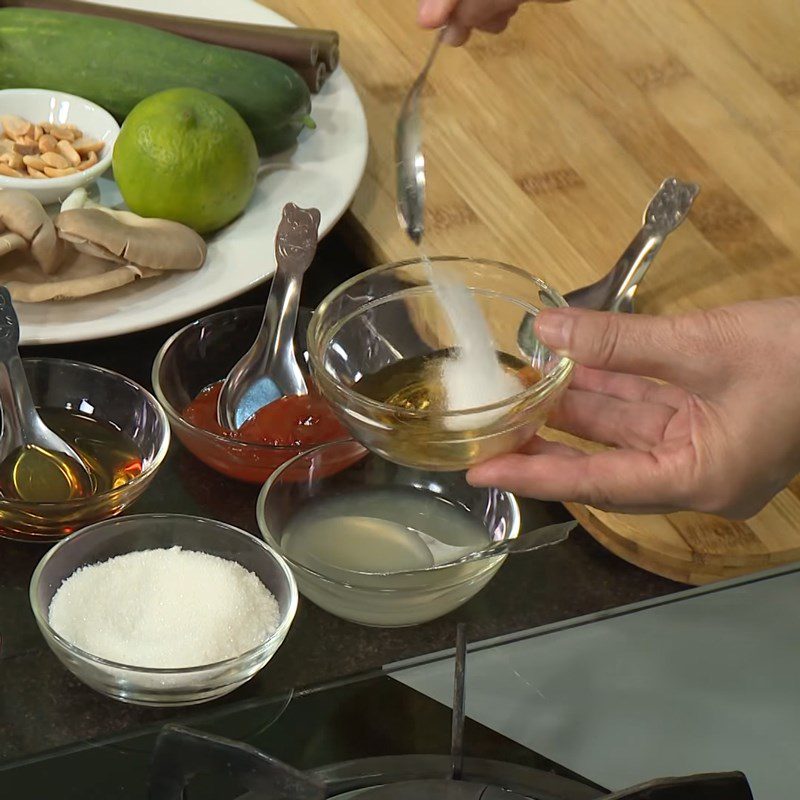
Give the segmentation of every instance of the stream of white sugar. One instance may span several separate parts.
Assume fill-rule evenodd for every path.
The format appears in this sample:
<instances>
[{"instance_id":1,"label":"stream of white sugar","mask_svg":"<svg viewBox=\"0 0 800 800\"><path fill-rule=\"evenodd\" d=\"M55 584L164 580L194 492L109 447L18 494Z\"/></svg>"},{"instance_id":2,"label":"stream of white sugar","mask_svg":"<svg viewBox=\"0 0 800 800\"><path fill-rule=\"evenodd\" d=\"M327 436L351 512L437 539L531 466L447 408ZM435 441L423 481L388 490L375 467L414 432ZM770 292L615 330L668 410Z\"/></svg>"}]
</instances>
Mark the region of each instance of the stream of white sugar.
<instances>
[{"instance_id":1,"label":"stream of white sugar","mask_svg":"<svg viewBox=\"0 0 800 800\"><path fill-rule=\"evenodd\" d=\"M435 266L427 257L422 256L427 268L429 279L453 332L455 347L455 354L443 362L442 377L448 411L455 411L480 407L500 402L522 391L524 385L518 378L503 368L498 358L490 328L473 294L452 272L445 264ZM465 430L486 426L503 414L502 409L444 418L446 427L456 430Z\"/></svg>"}]
</instances>

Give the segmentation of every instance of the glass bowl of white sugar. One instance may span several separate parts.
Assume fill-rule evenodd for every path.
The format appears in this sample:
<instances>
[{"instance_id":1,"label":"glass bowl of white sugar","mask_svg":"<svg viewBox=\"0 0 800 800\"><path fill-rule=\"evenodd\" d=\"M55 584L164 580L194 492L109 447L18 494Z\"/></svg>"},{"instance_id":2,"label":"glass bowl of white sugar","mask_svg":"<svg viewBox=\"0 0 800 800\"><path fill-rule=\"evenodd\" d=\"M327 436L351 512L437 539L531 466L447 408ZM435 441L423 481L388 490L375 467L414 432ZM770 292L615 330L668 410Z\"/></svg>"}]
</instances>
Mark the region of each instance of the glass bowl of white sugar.
<instances>
[{"instance_id":1,"label":"glass bowl of white sugar","mask_svg":"<svg viewBox=\"0 0 800 800\"><path fill-rule=\"evenodd\" d=\"M129 703L153 706L191 705L215 699L242 685L267 664L284 640L296 613L298 593L294 578L284 559L273 549L249 533L217 521L184 515L144 514L103 521L83 529L62 540L43 557L30 580L30 603L41 633L59 660L82 682L106 696Z\"/></svg>"},{"instance_id":2,"label":"glass bowl of white sugar","mask_svg":"<svg viewBox=\"0 0 800 800\"><path fill-rule=\"evenodd\" d=\"M401 465L434 471L459 471L519 447L543 425L550 410L567 387L574 364L537 343L531 356L516 338L522 322L547 307L566 307L564 297L542 280L521 269L494 261L453 257L442 257L389 264L369 270L340 285L323 300L313 315L308 334L308 352L315 383L354 438L379 455Z\"/></svg>"}]
</instances>

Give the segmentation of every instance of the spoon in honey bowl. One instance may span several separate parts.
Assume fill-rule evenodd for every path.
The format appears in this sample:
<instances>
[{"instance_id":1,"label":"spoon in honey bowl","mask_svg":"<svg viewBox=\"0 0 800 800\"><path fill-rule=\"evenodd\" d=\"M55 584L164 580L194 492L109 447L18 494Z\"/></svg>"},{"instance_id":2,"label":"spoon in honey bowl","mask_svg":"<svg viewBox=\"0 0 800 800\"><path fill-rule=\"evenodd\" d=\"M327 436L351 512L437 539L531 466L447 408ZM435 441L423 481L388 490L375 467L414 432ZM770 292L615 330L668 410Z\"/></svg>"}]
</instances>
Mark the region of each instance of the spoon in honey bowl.
<instances>
[{"instance_id":1,"label":"spoon in honey bowl","mask_svg":"<svg viewBox=\"0 0 800 800\"><path fill-rule=\"evenodd\" d=\"M232 369L224 381L220 391L217 406L218 423L232 431L237 430L260 409L285 396L309 394L306 378L295 348L295 333L303 275L313 260L317 248L320 213L316 208L304 209L290 203L284 207L275 242L276 270L271 285L260 329L253 345Z\"/></svg>"},{"instance_id":2,"label":"spoon in honey bowl","mask_svg":"<svg viewBox=\"0 0 800 800\"><path fill-rule=\"evenodd\" d=\"M677 229L687 217L700 188L697 184L684 182L672 177L664 180L649 202L643 214L642 226L610 272L594 283L568 292L563 296L569 306L593 310L627 313L634 313L634 296L641 283L668 235ZM519 327L517 339L521 351L531 357L536 367L544 360L542 348L536 338L534 330L535 315L526 313Z\"/></svg>"},{"instance_id":3,"label":"spoon in honey bowl","mask_svg":"<svg viewBox=\"0 0 800 800\"><path fill-rule=\"evenodd\" d=\"M94 483L80 455L45 424L36 409L18 350L19 340L19 323L8 289L0 286L0 402L3 424L0 440L0 492L3 496L31 502L60 502L90 495L94 489Z\"/></svg>"}]
</instances>

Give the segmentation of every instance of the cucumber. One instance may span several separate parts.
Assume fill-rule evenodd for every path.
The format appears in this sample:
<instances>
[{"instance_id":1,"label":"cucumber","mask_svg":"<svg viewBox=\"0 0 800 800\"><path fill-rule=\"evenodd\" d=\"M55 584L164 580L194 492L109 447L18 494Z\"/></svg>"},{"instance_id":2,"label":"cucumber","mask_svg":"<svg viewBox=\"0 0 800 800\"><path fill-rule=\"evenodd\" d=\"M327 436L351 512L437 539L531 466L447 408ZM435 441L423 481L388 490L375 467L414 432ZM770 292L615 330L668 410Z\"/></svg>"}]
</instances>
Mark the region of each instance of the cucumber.
<instances>
[{"instance_id":1,"label":"cucumber","mask_svg":"<svg viewBox=\"0 0 800 800\"><path fill-rule=\"evenodd\" d=\"M303 127L312 127L310 91L302 78L288 66L264 55L198 42L141 25L86 15L27 8L0 8L0 88L40 88L71 93L91 100L122 121L138 102L155 93L169 88L194 87L218 95L236 109L251 129L261 155L275 154L292 146Z\"/></svg>"}]
</instances>

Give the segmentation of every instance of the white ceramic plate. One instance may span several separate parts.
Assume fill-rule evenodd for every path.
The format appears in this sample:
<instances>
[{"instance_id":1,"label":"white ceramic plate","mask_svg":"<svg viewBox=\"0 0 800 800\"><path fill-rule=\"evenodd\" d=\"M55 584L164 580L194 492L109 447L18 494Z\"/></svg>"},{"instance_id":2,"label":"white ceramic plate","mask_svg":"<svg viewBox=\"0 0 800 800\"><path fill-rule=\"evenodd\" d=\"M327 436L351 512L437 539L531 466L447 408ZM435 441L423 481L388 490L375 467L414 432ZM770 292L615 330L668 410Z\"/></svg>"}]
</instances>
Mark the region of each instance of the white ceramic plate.
<instances>
[{"instance_id":1,"label":"white ceramic plate","mask_svg":"<svg viewBox=\"0 0 800 800\"><path fill-rule=\"evenodd\" d=\"M257 190L245 214L209 241L208 260L199 272L178 274L138 282L107 293L80 300L18 305L23 345L72 342L114 336L148 328L196 314L236 296L270 277L274 271L274 236L283 206L288 202L321 210L320 234L327 234L349 205L364 172L368 145L366 122L362 105L348 76L339 67L320 93L313 97L313 115L318 129L301 134L299 145L290 155L271 159L275 168L260 178ZM250 0L155 0L106 0L105 4L184 15L269 24L289 24L284 18ZM113 205L122 202L116 186L109 176L98 180L102 202Z\"/></svg>"}]
</instances>

